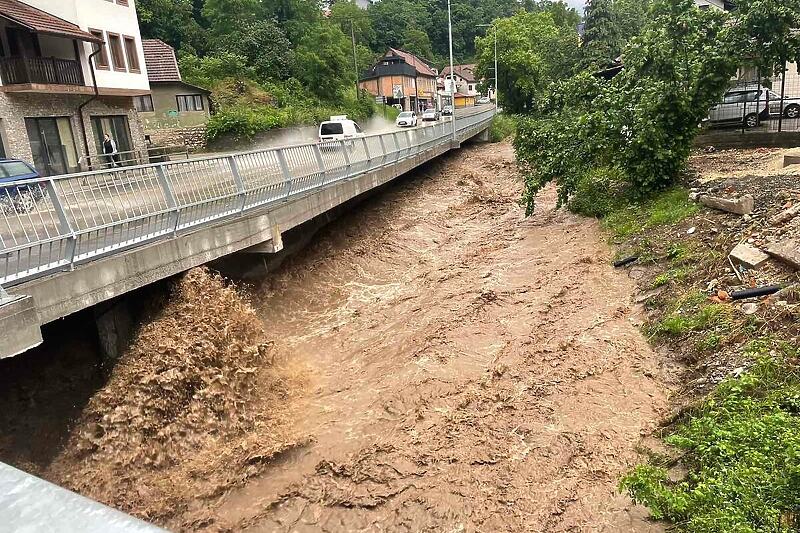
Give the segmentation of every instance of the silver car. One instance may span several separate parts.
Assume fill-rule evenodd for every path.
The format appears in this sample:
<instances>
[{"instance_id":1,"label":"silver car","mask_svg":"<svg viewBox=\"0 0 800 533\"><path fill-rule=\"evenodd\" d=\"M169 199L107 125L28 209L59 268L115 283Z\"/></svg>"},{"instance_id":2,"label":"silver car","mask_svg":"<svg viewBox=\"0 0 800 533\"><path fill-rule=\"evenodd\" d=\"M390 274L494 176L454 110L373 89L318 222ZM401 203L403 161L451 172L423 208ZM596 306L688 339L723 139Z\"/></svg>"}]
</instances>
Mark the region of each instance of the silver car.
<instances>
[{"instance_id":1,"label":"silver car","mask_svg":"<svg viewBox=\"0 0 800 533\"><path fill-rule=\"evenodd\" d=\"M769 107L769 114L772 116L778 116L782 114L786 119L796 119L800 118L800 97L792 96L784 96L783 101L780 95L772 91L768 91Z\"/></svg>"},{"instance_id":2,"label":"silver car","mask_svg":"<svg viewBox=\"0 0 800 533\"><path fill-rule=\"evenodd\" d=\"M712 123L742 123L749 128L758 127L760 120L781 116L789 119L800 119L800 97L786 96L782 99L780 95L765 87L753 84L734 88L725 93L722 101L710 110L709 119Z\"/></svg>"},{"instance_id":3,"label":"silver car","mask_svg":"<svg viewBox=\"0 0 800 533\"><path fill-rule=\"evenodd\" d=\"M768 90L762 87L754 86L746 86L732 89L725 93L721 102L710 109L709 116L710 122L718 124L727 123L742 123L749 128L757 127L762 119L768 118L769 112Z\"/></svg>"}]
</instances>

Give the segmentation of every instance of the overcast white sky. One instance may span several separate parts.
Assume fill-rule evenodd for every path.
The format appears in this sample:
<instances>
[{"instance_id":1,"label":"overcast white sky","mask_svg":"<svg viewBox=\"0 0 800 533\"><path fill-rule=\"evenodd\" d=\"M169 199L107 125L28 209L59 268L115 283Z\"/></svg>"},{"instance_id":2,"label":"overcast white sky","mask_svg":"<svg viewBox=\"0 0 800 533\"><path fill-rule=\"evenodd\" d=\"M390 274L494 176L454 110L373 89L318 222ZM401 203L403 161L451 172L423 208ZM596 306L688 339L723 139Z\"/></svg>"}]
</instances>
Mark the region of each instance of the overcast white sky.
<instances>
[{"instance_id":1,"label":"overcast white sky","mask_svg":"<svg viewBox=\"0 0 800 533\"><path fill-rule=\"evenodd\" d=\"M582 13L584 7L585 1L586 0L566 0L569 5L576 8L580 12Z\"/></svg>"}]
</instances>

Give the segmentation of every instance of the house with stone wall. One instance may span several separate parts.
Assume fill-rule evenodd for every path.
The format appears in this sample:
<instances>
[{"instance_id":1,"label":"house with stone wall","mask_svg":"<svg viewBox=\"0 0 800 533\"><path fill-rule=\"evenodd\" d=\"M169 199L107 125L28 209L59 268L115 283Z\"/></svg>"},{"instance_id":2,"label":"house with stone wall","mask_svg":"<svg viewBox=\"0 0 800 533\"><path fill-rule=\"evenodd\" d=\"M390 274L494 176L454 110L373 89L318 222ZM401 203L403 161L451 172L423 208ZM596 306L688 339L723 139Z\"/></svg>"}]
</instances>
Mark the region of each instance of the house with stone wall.
<instances>
[{"instance_id":1,"label":"house with stone wall","mask_svg":"<svg viewBox=\"0 0 800 533\"><path fill-rule=\"evenodd\" d=\"M142 154L146 148L143 129L133 99L150 91L134 0L0 0L0 157L21 159L33 164L42 175L49 176L100 167L103 135L107 133L113 137L120 152L138 151Z\"/></svg>"},{"instance_id":2,"label":"house with stone wall","mask_svg":"<svg viewBox=\"0 0 800 533\"><path fill-rule=\"evenodd\" d=\"M184 145L192 149L204 148L205 144L205 126L210 117L211 91L185 82L182 78L174 49L169 45L158 39L147 39L143 41L145 61L149 78L151 93L147 95L136 97L134 102L143 124L146 136L154 145L167 146Z\"/></svg>"}]
</instances>

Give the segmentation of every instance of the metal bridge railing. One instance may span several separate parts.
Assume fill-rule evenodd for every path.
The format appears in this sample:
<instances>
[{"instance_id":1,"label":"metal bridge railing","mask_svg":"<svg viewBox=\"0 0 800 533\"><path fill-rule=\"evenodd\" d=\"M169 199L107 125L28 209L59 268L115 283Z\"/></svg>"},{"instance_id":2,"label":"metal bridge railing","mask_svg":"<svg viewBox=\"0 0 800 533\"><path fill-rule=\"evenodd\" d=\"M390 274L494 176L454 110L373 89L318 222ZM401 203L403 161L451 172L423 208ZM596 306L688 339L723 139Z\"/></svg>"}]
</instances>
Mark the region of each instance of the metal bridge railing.
<instances>
[{"instance_id":1,"label":"metal bridge railing","mask_svg":"<svg viewBox=\"0 0 800 533\"><path fill-rule=\"evenodd\" d=\"M311 190L416 156L452 140L452 123L443 121L432 126L368 136L341 142L315 143L253 151L226 156L117 168L0 185L0 285L10 285L72 267L76 264L157 240L171 238L179 232L245 213ZM485 127L494 115L493 108L457 118L457 131L465 138Z\"/></svg>"}]
</instances>

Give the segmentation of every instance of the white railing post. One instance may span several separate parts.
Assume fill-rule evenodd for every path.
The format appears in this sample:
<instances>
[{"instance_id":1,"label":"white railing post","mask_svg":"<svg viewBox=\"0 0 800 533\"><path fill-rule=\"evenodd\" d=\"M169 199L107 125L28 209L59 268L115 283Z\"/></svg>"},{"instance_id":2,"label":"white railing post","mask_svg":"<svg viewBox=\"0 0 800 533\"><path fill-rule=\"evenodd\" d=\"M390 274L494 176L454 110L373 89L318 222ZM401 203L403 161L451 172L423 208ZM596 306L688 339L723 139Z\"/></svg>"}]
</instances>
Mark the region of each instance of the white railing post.
<instances>
[{"instance_id":1,"label":"white railing post","mask_svg":"<svg viewBox=\"0 0 800 533\"><path fill-rule=\"evenodd\" d=\"M64 260L69 262L70 270L74 269L74 261L77 244L77 236L68 219L63 205L55 187L54 181L51 177L46 183L47 192L52 203L58 219L60 232L68 238L64 253Z\"/></svg>"},{"instance_id":2,"label":"white railing post","mask_svg":"<svg viewBox=\"0 0 800 533\"><path fill-rule=\"evenodd\" d=\"M173 191L165 172L163 164L159 164L155 169L158 180L162 188L167 205L174 212L173 231L173 235L177 234L178 229L180 222L180 209Z\"/></svg>"},{"instance_id":3,"label":"white railing post","mask_svg":"<svg viewBox=\"0 0 800 533\"><path fill-rule=\"evenodd\" d=\"M319 144L314 144L313 147L314 153L316 158L320 173L320 186L324 185L326 180L327 171L324 162Z\"/></svg>"},{"instance_id":4,"label":"white railing post","mask_svg":"<svg viewBox=\"0 0 800 533\"><path fill-rule=\"evenodd\" d=\"M346 167L345 174L345 178L349 178L351 175L351 161L348 152L348 148L345 142L341 141L342 154L345 160Z\"/></svg>"},{"instance_id":5,"label":"white railing post","mask_svg":"<svg viewBox=\"0 0 800 533\"><path fill-rule=\"evenodd\" d=\"M364 151L366 156L367 161L367 165L366 169L367 171L372 170L372 159L366 137L362 137L361 139L363 143L364 147Z\"/></svg>"},{"instance_id":6,"label":"white railing post","mask_svg":"<svg viewBox=\"0 0 800 533\"><path fill-rule=\"evenodd\" d=\"M238 166L234 156L228 156L228 161L240 198L239 212L244 212L247 203L246 196L246 191L243 180L241 177Z\"/></svg>"},{"instance_id":7,"label":"white railing post","mask_svg":"<svg viewBox=\"0 0 800 533\"><path fill-rule=\"evenodd\" d=\"M276 148L276 155L279 165L280 169L285 181L284 192L284 198L288 197L291 193L292 185L292 177L290 173L288 165L283 148Z\"/></svg>"},{"instance_id":8,"label":"white railing post","mask_svg":"<svg viewBox=\"0 0 800 533\"><path fill-rule=\"evenodd\" d=\"M391 134L395 145L395 157L394 161L397 162L400 160L400 145L398 139L398 132L394 132Z\"/></svg>"},{"instance_id":9,"label":"white railing post","mask_svg":"<svg viewBox=\"0 0 800 533\"><path fill-rule=\"evenodd\" d=\"M379 139L382 153L381 166L385 166L387 161L387 151L383 133L378 137Z\"/></svg>"}]
</instances>

